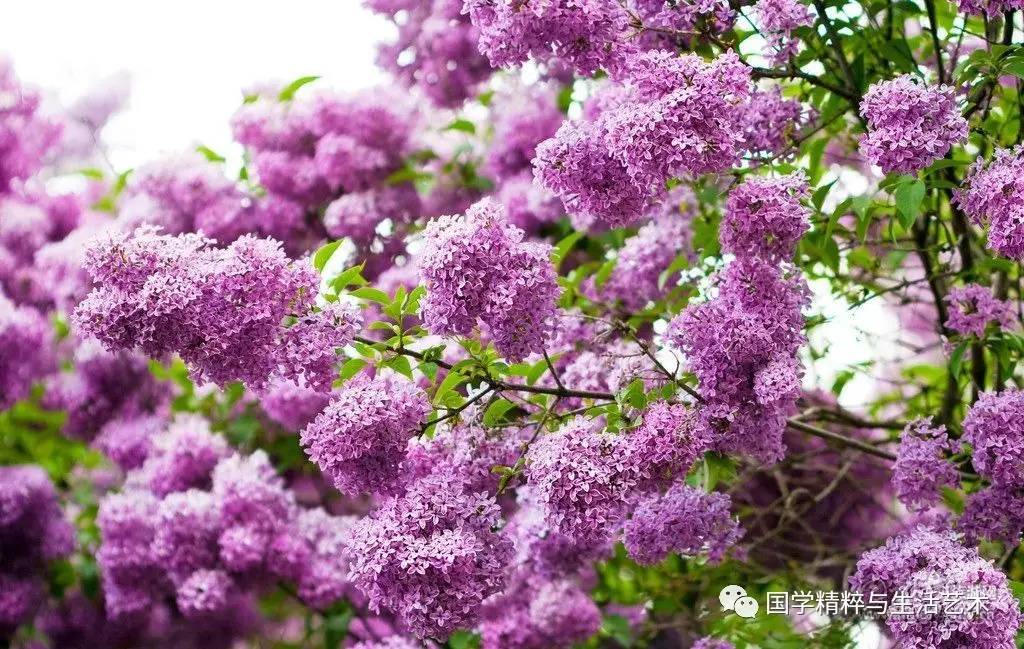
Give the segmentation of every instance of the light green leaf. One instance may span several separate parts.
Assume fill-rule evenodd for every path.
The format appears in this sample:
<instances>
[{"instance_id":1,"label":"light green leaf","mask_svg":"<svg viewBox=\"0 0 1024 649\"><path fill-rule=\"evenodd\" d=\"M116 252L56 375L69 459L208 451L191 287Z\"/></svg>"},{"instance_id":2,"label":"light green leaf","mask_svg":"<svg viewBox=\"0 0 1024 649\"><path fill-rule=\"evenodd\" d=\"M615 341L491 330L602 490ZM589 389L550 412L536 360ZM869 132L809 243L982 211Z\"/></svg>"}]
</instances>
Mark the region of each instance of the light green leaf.
<instances>
[{"instance_id":1,"label":"light green leaf","mask_svg":"<svg viewBox=\"0 0 1024 649\"><path fill-rule=\"evenodd\" d=\"M318 76L303 76L293 81L280 91L278 98L280 101L287 102L291 101L294 97L297 91L304 86L317 80L321 77Z\"/></svg>"}]
</instances>

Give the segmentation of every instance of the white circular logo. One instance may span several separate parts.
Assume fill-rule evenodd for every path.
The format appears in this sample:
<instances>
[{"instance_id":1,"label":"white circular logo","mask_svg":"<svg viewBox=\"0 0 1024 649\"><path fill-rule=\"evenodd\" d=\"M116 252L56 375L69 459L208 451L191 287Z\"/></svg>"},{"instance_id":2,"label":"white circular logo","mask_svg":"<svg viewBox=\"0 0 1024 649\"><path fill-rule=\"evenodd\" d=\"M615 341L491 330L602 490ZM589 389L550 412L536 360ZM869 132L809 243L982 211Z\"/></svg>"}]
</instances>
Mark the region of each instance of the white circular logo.
<instances>
[{"instance_id":1,"label":"white circular logo","mask_svg":"<svg viewBox=\"0 0 1024 649\"><path fill-rule=\"evenodd\" d=\"M751 597L745 596L737 599L734 604L735 613L740 617L749 619L755 617L759 607L758 601Z\"/></svg>"},{"instance_id":2,"label":"white circular logo","mask_svg":"<svg viewBox=\"0 0 1024 649\"><path fill-rule=\"evenodd\" d=\"M737 585L729 585L722 589L719 596L720 602L724 610L733 610L734 606L738 599L746 596L747 594L744 588Z\"/></svg>"}]
</instances>

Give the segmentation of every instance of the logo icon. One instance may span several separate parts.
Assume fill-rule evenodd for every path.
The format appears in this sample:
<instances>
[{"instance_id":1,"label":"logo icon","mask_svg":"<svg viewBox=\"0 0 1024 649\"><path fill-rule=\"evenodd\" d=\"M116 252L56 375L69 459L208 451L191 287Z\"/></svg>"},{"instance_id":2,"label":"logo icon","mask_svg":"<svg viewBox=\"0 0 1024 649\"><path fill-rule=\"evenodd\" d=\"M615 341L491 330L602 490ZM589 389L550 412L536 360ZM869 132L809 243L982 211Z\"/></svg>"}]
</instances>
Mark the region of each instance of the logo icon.
<instances>
[{"instance_id":1,"label":"logo icon","mask_svg":"<svg viewBox=\"0 0 1024 649\"><path fill-rule=\"evenodd\" d=\"M719 599L724 611L733 611L739 616L747 619L755 617L759 607L758 602L753 598L748 596L744 588L737 585L728 585L720 591Z\"/></svg>"}]
</instances>

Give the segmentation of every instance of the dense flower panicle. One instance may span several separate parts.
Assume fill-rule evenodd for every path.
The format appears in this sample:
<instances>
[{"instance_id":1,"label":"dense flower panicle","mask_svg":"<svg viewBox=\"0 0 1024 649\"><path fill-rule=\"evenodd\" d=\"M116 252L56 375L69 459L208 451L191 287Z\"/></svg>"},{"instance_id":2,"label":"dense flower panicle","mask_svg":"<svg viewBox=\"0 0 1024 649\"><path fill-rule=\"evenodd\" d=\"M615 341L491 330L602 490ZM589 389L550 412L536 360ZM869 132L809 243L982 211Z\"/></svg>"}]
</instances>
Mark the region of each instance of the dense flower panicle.
<instances>
[{"instance_id":1,"label":"dense flower panicle","mask_svg":"<svg viewBox=\"0 0 1024 649\"><path fill-rule=\"evenodd\" d=\"M514 88L494 99L495 124L493 138L487 154L486 167L491 176L500 181L505 181L531 169L531 163L535 156L537 145L555 134L566 116L558 109L555 96L548 87Z\"/></svg>"},{"instance_id":2,"label":"dense flower panicle","mask_svg":"<svg viewBox=\"0 0 1024 649\"><path fill-rule=\"evenodd\" d=\"M967 173L962 186L954 191L954 200L967 216L980 225L989 224L987 247L1001 256L1018 260L1024 258L1024 144L1011 149L997 149L989 163L980 157Z\"/></svg>"},{"instance_id":3,"label":"dense flower panicle","mask_svg":"<svg viewBox=\"0 0 1024 649\"><path fill-rule=\"evenodd\" d=\"M356 518L349 516L334 516L319 508L302 511L295 522L297 537L305 543L307 550L302 554L305 558L301 566L301 574L297 579L299 596L309 605L319 609L327 608L349 592L348 546Z\"/></svg>"},{"instance_id":4,"label":"dense flower panicle","mask_svg":"<svg viewBox=\"0 0 1024 649\"><path fill-rule=\"evenodd\" d=\"M406 629L420 637L447 637L454 629L469 627L477 621L482 601L502 588L504 568L512 551L512 542L492 530L499 524L500 511L494 500L484 495L467 493L465 478L441 470L411 484L404 494L385 501L376 512L353 525L349 547L351 556L350 571L353 582L367 597L372 610L389 609L395 613Z\"/></svg>"},{"instance_id":5,"label":"dense flower panicle","mask_svg":"<svg viewBox=\"0 0 1024 649\"><path fill-rule=\"evenodd\" d=\"M410 438L402 469L411 481L438 471L450 471L464 476L470 492L496 493L501 477L491 469L496 466L513 466L519 455L518 435L509 429L497 436L476 421L481 413L472 406L465 411L465 418L457 424L452 424L450 420L439 422L430 438L416 437Z\"/></svg>"},{"instance_id":6,"label":"dense flower panicle","mask_svg":"<svg viewBox=\"0 0 1024 649\"><path fill-rule=\"evenodd\" d=\"M973 283L951 289L945 298L949 311L949 316L946 323L947 327L964 335L984 336L989 324L995 324L1001 329L1008 329L1013 326L1015 315L1014 308L1011 302L996 298L989 288Z\"/></svg>"},{"instance_id":7,"label":"dense flower panicle","mask_svg":"<svg viewBox=\"0 0 1024 649\"><path fill-rule=\"evenodd\" d=\"M1010 487L1024 487L1024 392L1012 388L998 393L993 392L983 393L971 407L963 422L963 440L973 446L972 464L979 474L998 485Z\"/></svg>"},{"instance_id":8,"label":"dense flower panicle","mask_svg":"<svg viewBox=\"0 0 1024 649\"><path fill-rule=\"evenodd\" d=\"M618 253L615 268L599 291L602 297L619 301L629 310L639 310L650 301L656 300L671 287L676 278L667 277L662 285L661 276L681 253L691 255L692 220L696 213L692 191L681 185L665 197L662 204L653 210L653 219L640 228L636 235L628 239Z\"/></svg>"},{"instance_id":9,"label":"dense flower panicle","mask_svg":"<svg viewBox=\"0 0 1024 649\"><path fill-rule=\"evenodd\" d=\"M94 447L104 454L125 471L141 467L150 453L153 439L166 428L165 413L127 418L117 418L107 422L99 432L93 442Z\"/></svg>"},{"instance_id":10,"label":"dense flower panicle","mask_svg":"<svg viewBox=\"0 0 1024 649\"><path fill-rule=\"evenodd\" d=\"M153 553L164 568L174 587L179 588L196 571L216 568L219 556L219 519L218 502L210 492L197 489L170 493L158 504L154 526Z\"/></svg>"},{"instance_id":11,"label":"dense flower panicle","mask_svg":"<svg viewBox=\"0 0 1024 649\"><path fill-rule=\"evenodd\" d=\"M479 30L462 11L462 0L365 0L366 7L393 20L398 30L397 40L380 45L377 63L406 86L420 89L434 104L444 107L455 107L474 94L478 88L492 73L491 66L478 49Z\"/></svg>"},{"instance_id":12,"label":"dense flower panicle","mask_svg":"<svg viewBox=\"0 0 1024 649\"><path fill-rule=\"evenodd\" d=\"M224 437L211 432L208 421L196 415L179 415L164 432L154 437L146 459L140 470L131 476L131 480L141 485L159 497L193 488L208 488L213 470L222 459L229 457L230 449Z\"/></svg>"},{"instance_id":13,"label":"dense flower panicle","mask_svg":"<svg viewBox=\"0 0 1024 649\"><path fill-rule=\"evenodd\" d=\"M300 317L281 333L278 355L280 375L321 392L329 391L337 374L338 356L336 351L350 343L362 327L363 317L359 307L354 303L338 301L326 304Z\"/></svg>"},{"instance_id":14,"label":"dense flower panicle","mask_svg":"<svg viewBox=\"0 0 1024 649\"><path fill-rule=\"evenodd\" d=\"M946 86L937 86L919 82L907 74L877 83L868 89L860 106L861 112L868 124L868 134L861 139L860 150L874 164L882 168L885 173L914 174L945 155L953 145L966 138L968 131L967 122L959 111L953 89Z\"/></svg>"},{"instance_id":15,"label":"dense flower panicle","mask_svg":"<svg viewBox=\"0 0 1024 649\"><path fill-rule=\"evenodd\" d=\"M465 8L472 22L480 30L479 47L495 67L510 67L520 65L530 59L543 63L565 63L580 74L589 75L600 69L614 69L624 50L629 50L625 37L628 27L628 14L614 0L557 0L523 5L512 0L466 0Z\"/></svg>"},{"instance_id":16,"label":"dense flower panicle","mask_svg":"<svg viewBox=\"0 0 1024 649\"><path fill-rule=\"evenodd\" d=\"M395 185L388 185L360 192L345 194L329 204L323 216L324 226L332 237L337 238L349 237L358 242L365 242L373 239L379 225L388 220L394 225L404 224L415 220L419 215L421 208L420 198L414 186L408 182Z\"/></svg>"},{"instance_id":17,"label":"dense flower panicle","mask_svg":"<svg viewBox=\"0 0 1024 649\"><path fill-rule=\"evenodd\" d=\"M990 18L1003 14L1005 12L1024 9L1024 3L1020 0L959 0L958 3L959 10L963 13L979 16L984 15Z\"/></svg>"},{"instance_id":18,"label":"dense flower panicle","mask_svg":"<svg viewBox=\"0 0 1024 649\"><path fill-rule=\"evenodd\" d=\"M1024 492L1019 488L991 485L968 496L964 510L957 523L957 528L969 542L976 544L985 538L1006 543L1008 547L1016 546L1021 541L1021 535L1024 530Z\"/></svg>"},{"instance_id":19,"label":"dense flower panicle","mask_svg":"<svg viewBox=\"0 0 1024 649\"><path fill-rule=\"evenodd\" d=\"M298 432L307 426L330 403L330 395L298 384L292 381L277 379L270 383L260 396L260 405L269 418L291 432Z\"/></svg>"},{"instance_id":20,"label":"dense flower panicle","mask_svg":"<svg viewBox=\"0 0 1024 649\"><path fill-rule=\"evenodd\" d=\"M479 628L482 649L568 649L584 641L599 630L601 623L601 612L588 594L573 581L561 579L551 581L517 573L506 590L485 602Z\"/></svg>"},{"instance_id":21,"label":"dense flower panicle","mask_svg":"<svg viewBox=\"0 0 1024 649\"><path fill-rule=\"evenodd\" d=\"M534 163L536 178L561 197L569 211L579 211L615 228L638 220L648 202L663 195L667 179L682 174L698 175L727 169L737 162L743 139L743 106L751 93L750 72L731 51L709 63L694 54L679 56L662 50L631 55L624 64L625 98L606 107L592 120L564 124L553 138L539 145Z\"/></svg>"},{"instance_id":22,"label":"dense flower panicle","mask_svg":"<svg viewBox=\"0 0 1024 649\"><path fill-rule=\"evenodd\" d=\"M101 501L97 517L97 524L103 540L96 554L104 589L108 616L116 618L142 613L151 606L165 586L165 577L153 547L158 501L153 495L145 491L136 490L107 496Z\"/></svg>"},{"instance_id":23,"label":"dense flower panicle","mask_svg":"<svg viewBox=\"0 0 1024 649\"><path fill-rule=\"evenodd\" d=\"M506 207L508 222L528 233L536 233L543 225L555 223L565 212L562 202L551 192L534 181L532 173L528 171L512 177L503 182L496 195L497 200Z\"/></svg>"},{"instance_id":24,"label":"dense flower panicle","mask_svg":"<svg viewBox=\"0 0 1024 649\"><path fill-rule=\"evenodd\" d=\"M23 180L33 175L43 164L45 155L58 141L62 130L58 124L41 115L39 111L40 98L38 94L22 85L14 73L12 64L4 58L0 58L0 154L0 193L6 192L14 180Z\"/></svg>"},{"instance_id":25,"label":"dense flower panicle","mask_svg":"<svg viewBox=\"0 0 1024 649\"><path fill-rule=\"evenodd\" d=\"M900 594L913 600L931 593L952 593L962 602L972 592L981 594L987 605L981 609L958 614L941 609L936 613L914 611L909 615L888 615L886 625L897 646L918 647L936 647L955 646L967 649L1012 649L1015 645L1014 638L1021 622L1018 603L1009 590L1006 576L988 561L980 557L976 550L962 546L952 533L919 528L903 536L891 538L884 546L867 552L859 559L856 572L850 579L851 588L863 594L866 600L872 593L889 597Z\"/></svg>"},{"instance_id":26,"label":"dense flower panicle","mask_svg":"<svg viewBox=\"0 0 1024 649\"><path fill-rule=\"evenodd\" d=\"M712 562L721 561L729 549L742 537L743 531L729 513L731 501L728 495L719 493L708 493L678 482L663 495L653 494L640 501L624 528L624 544L631 557L643 565L654 565L673 553L692 556L706 553Z\"/></svg>"},{"instance_id":27,"label":"dense flower panicle","mask_svg":"<svg viewBox=\"0 0 1024 649\"><path fill-rule=\"evenodd\" d=\"M543 511L545 518L554 529L579 545L589 545L609 536L624 515L628 496L637 482L635 471L628 463L625 438L597 431L594 423L581 418L574 418L555 433L543 436L535 441L528 453L528 481L535 491L538 504Z\"/></svg>"},{"instance_id":28,"label":"dense flower panicle","mask_svg":"<svg viewBox=\"0 0 1024 649\"><path fill-rule=\"evenodd\" d=\"M704 431L697 425L696 414L692 408L684 404L671 404L661 400L650 405L643 414L641 425L627 434L627 449L628 461L636 468L641 478L640 487L654 487L665 486L686 475L692 465L707 448L708 440L703 437Z\"/></svg>"},{"instance_id":29,"label":"dense flower panicle","mask_svg":"<svg viewBox=\"0 0 1024 649\"><path fill-rule=\"evenodd\" d=\"M955 450L944 426L932 427L926 419L919 419L907 425L902 432L893 474L893 481L900 501L913 511L924 511L939 502L942 486L956 487L959 483L959 476L955 467L943 455Z\"/></svg>"},{"instance_id":30,"label":"dense flower panicle","mask_svg":"<svg viewBox=\"0 0 1024 649\"><path fill-rule=\"evenodd\" d=\"M302 431L300 440L308 455L339 490L350 496L366 493L393 493L400 490L402 481L400 467L409 439L419 433L421 423L430 411L430 405L424 392L412 382L396 374L383 374L373 378L359 377L353 378L334 394L330 404Z\"/></svg>"},{"instance_id":31,"label":"dense flower panicle","mask_svg":"<svg viewBox=\"0 0 1024 649\"><path fill-rule=\"evenodd\" d=\"M48 383L43 402L48 408L64 410L68 413L63 429L66 435L90 442L111 420L132 418L163 412L170 398L170 388L155 379L144 356L125 351L109 352L104 349L96 339L83 340L74 351L74 371L55 376Z\"/></svg>"},{"instance_id":32,"label":"dense flower panicle","mask_svg":"<svg viewBox=\"0 0 1024 649\"><path fill-rule=\"evenodd\" d=\"M141 349L145 354L157 357L176 352L185 360L196 378L221 385L238 379L257 389L279 371L292 378L307 377L307 384L324 390L330 387L327 346L347 344L357 325L357 318L340 307L309 313L318 289L318 277L309 263L290 261L277 242L244 236L225 248L215 248L199 235L166 236L142 227L134 235L114 234L95 241L87 254L87 268L99 286L78 306L73 319L78 328L98 338L108 349ZM286 315L300 315L300 332L320 331L308 342L297 340L282 323ZM310 354L308 368L296 354ZM323 328L337 327L326 336Z\"/></svg>"},{"instance_id":33,"label":"dense flower panicle","mask_svg":"<svg viewBox=\"0 0 1024 649\"><path fill-rule=\"evenodd\" d=\"M721 0L686 0L679 2L668 0L635 0L631 3L636 9L644 26L649 29L668 30L679 32L693 32L701 26L718 33L722 33L729 30L735 22L736 14L728 2ZM670 36L659 33L655 41L669 38L674 41L686 36L683 34Z\"/></svg>"},{"instance_id":34,"label":"dense flower panicle","mask_svg":"<svg viewBox=\"0 0 1024 649\"><path fill-rule=\"evenodd\" d=\"M768 260L788 260L793 257L799 239L809 228L809 210L798 202L809 195L807 180L802 171L777 178L749 177L729 193L725 211L720 228L720 238L723 250L739 257L758 257Z\"/></svg>"},{"instance_id":35,"label":"dense flower panicle","mask_svg":"<svg viewBox=\"0 0 1024 649\"><path fill-rule=\"evenodd\" d=\"M187 618L194 618L224 611L228 607L230 593L235 586L228 574L220 570L196 570L177 588L176 601L179 610Z\"/></svg>"},{"instance_id":36,"label":"dense flower panicle","mask_svg":"<svg viewBox=\"0 0 1024 649\"><path fill-rule=\"evenodd\" d=\"M691 649L735 649L733 644L724 640L707 637L698 639Z\"/></svg>"},{"instance_id":37,"label":"dense flower panicle","mask_svg":"<svg viewBox=\"0 0 1024 649\"><path fill-rule=\"evenodd\" d=\"M686 355L688 369L697 375L705 402L699 412L718 450L744 453L767 462L779 461L783 453L782 435L787 417L792 414L799 392L801 367L796 355L804 341L802 308L809 302L805 281L787 266L777 267L761 259L751 258L732 262L719 277L718 295L709 301L690 305L670 322L666 338Z\"/></svg>"},{"instance_id":38,"label":"dense flower panicle","mask_svg":"<svg viewBox=\"0 0 1024 649\"><path fill-rule=\"evenodd\" d=\"M776 86L767 91L755 91L745 107L744 132L743 148L755 157L771 159L784 153L793 141L797 130L809 122L813 112L806 109L799 100L783 98L780 87Z\"/></svg>"},{"instance_id":39,"label":"dense flower panicle","mask_svg":"<svg viewBox=\"0 0 1024 649\"><path fill-rule=\"evenodd\" d=\"M9 408L17 401L28 396L32 384L42 379L57 368L54 347L54 332L52 326L44 316L33 308L16 306L0 292L0 411Z\"/></svg>"},{"instance_id":40,"label":"dense flower panicle","mask_svg":"<svg viewBox=\"0 0 1024 649\"><path fill-rule=\"evenodd\" d=\"M462 216L445 216L428 223L424 236L424 247L420 260L420 268L427 290L421 309L427 329L438 334L469 334L479 318L484 323L499 352L511 361L518 361L533 353L542 353L544 342L552 330L559 292L554 269L549 260L550 245L523 241L523 232L508 222L503 206L488 199L477 203Z\"/></svg>"},{"instance_id":41,"label":"dense flower panicle","mask_svg":"<svg viewBox=\"0 0 1024 649\"><path fill-rule=\"evenodd\" d=\"M805 5L798 0L758 0L754 7L754 11L760 30L766 37L768 46L766 54L773 66L784 65L797 54L799 41L793 36L793 31L801 27L808 27L814 24L814 13Z\"/></svg>"}]
</instances>

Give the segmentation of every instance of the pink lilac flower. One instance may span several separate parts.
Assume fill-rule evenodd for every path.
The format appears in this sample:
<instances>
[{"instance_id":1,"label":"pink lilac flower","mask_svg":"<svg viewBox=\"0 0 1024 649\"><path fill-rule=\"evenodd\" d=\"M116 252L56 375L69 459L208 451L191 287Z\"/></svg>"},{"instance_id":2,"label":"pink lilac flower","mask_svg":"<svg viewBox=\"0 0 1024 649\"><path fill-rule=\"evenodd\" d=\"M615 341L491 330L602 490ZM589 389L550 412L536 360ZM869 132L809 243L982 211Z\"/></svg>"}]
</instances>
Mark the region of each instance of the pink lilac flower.
<instances>
[{"instance_id":1,"label":"pink lilac flower","mask_svg":"<svg viewBox=\"0 0 1024 649\"><path fill-rule=\"evenodd\" d=\"M774 66L784 65L797 54L799 42L793 35L794 30L803 27L808 27L814 24L814 13L798 0L759 0L753 9L758 25L767 40L768 48L765 54Z\"/></svg>"},{"instance_id":2,"label":"pink lilac flower","mask_svg":"<svg viewBox=\"0 0 1024 649\"><path fill-rule=\"evenodd\" d=\"M17 401L28 396L30 389L35 382L41 380L56 369L56 361L54 349L54 330L44 315L32 308L16 306L0 292L0 411L9 408Z\"/></svg>"},{"instance_id":3,"label":"pink lilac flower","mask_svg":"<svg viewBox=\"0 0 1024 649\"><path fill-rule=\"evenodd\" d=\"M962 514L957 522L957 529L964 534L967 541L977 545L983 538L1006 543L1009 548L1019 544L1024 526L1024 493L1020 488L997 485L990 485L970 495L967 500Z\"/></svg>"},{"instance_id":4,"label":"pink lilac flower","mask_svg":"<svg viewBox=\"0 0 1024 649\"><path fill-rule=\"evenodd\" d=\"M627 434L626 451L629 463L636 468L640 476L639 488L647 488L665 486L686 475L693 464L707 448L708 440L702 436L704 431L698 426L694 410L686 404L671 404L660 400L647 406L641 424Z\"/></svg>"},{"instance_id":5,"label":"pink lilac flower","mask_svg":"<svg viewBox=\"0 0 1024 649\"><path fill-rule=\"evenodd\" d=\"M74 530L64 517L54 485L41 467L33 465L0 466L0 554L3 558L0 573L0 636L7 635L23 623L28 623L45 598L48 562L61 558L71 553L74 547Z\"/></svg>"},{"instance_id":6,"label":"pink lilac flower","mask_svg":"<svg viewBox=\"0 0 1024 649\"><path fill-rule=\"evenodd\" d=\"M731 502L726 494L704 492L681 483L674 484L664 495L654 494L641 500L624 527L624 544L631 557L641 564L648 565L656 564L672 553L692 556L706 553L712 563L722 561L727 551L741 538L743 531L729 513Z\"/></svg>"},{"instance_id":7,"label":"pink lilac flower","mask_svg":"<svg viewBox=\"0 0 1024 649\"><path fill-rule=\"evenodd\" d=\"M861 104L861 113L868 122L868 134L861 139L860 150L872 163L882 168L885 173L913 174L941 158L949 151L950 147L966 138L968 131L967 121L961 116L952 87L929 85L906 74L877 83L869 88Z\"/></svg>"},{"instance_id":8,"label":"pink lilac flower","mask_svg":"<svg viewBox=\"0 0 1024 649\"><path fill-rule=\"evenodd\" d=\"M504 207L486 198L475 204L463 216L444 216L428 223L424 235L424 249L420 257L420 271L427 289L421 308L426 327L434 334L469 334L479 318L483 322L498 351L511 361L518 361L533 353L540 353L552 327L559 291L554 270L549 260L550 245L523 241L524 232L507 222Z\"/></svg>"},{"instance_id":9,"label":"pink lilac flower","mask_svg":"<svg viewBox=\"0 0 1024 649\"><path fill-rule=\"evenodd\" d=\"M483 649L567 649L583 642L598 631L601 625L601 612L584 590L570 580L553 580L531 579L529 575L516 574L514 583L502 593L485 602L479 630Z\"/></svg>"},{"instance_id":10,"label":"pink lilac flower","mask_svg":"<svg viewBox=\"0 0 1024 649\"><path fill-rule=\"evenodd\" d=\"M951 289L945 298L950 313L946 323L947 327L963 335L984 336L989 324L995 324L1001 329L1008 329L1013 326L1015 318L1014 308L1011 302L997 299L987 287L972 283Z\"/></svg>"},{"instance_id":11,"label":"pink lilac flower","mask_svg":"<svg viewBox=\"0 0 1024 649\"><path fill-rule=\"evenodd\" d=\"M593 422L576 417L556 432L536 439L528 452L528 482L535 490L538 503L546 519L554 529L579 545L588 545L608 536L624 516L627 499L637 480L634 469L626 462L626 438L597 431Z\"/></svg>"},{"instance_id":12,"label":"pink lilac flower","mask_svg":"<svg viewBox=\"0 0 1024 649\"><path fill-rule=\"evenodd\" d=\"M566 116L557 107L555 94L546 86L533 86L525 88L514 88L494 98L493 102L494 122L494 132L487 155L486 169L495 180L504 181L531 169L531 163L536 154L537 145L555 134Z\"/></svg>"},{"instance_id":13,"label":"pink lilac flower","mask_svg":"<svg viewBox=\"0 0 1024 649\"><path fill-rule=\"evenodd\" d=\"M802 277L786 266L778 267L758 258L732 262L719 277L717 296L705 302L690 305L670 322L666 338L686 355L688 369L700 379L700 392L705 400L700 409L700 415L717 450L744 453L766 462L778 461L783 454L782 434L799 393L801 367L796 355L804 341L802 309L808 302L807 286Z\"/></svg>"},{"instance_id":14,"label":"pink lilac flower","mask_svg":"<svg viewBox=\"0 0 1024 649\"><path fill-rule=\"evenodd\" d=\"M535 233L545 225L556 223L565 213L562 203L555 195L534 181L532 173L524 172L519 175L511 177L501 184L496 195L498 202L505 206L508 220L511 224L529 233Z\"/></svg>"},{"instance_id":15,"label":"pink lilac flower","mask_svg":"<svg viewBox=\"0 0 1024 649\"><path fill-rule=\"evenodd\" d=\"M310 458L341 492L353 496L363 493L395 493L402 485L400 466L409 439L419 433L421 424L430 410L430 405L423 391L410 381L396 374L384 374L373 378L355 377L332 396L331 402L301 434L301 443Z\"/></svg>"},{"instance_id":16,"label":"pink lilac flower","mask_svg":"<svg viewBox=\"0 0 1024 649\"><path fill-rule=\"evenodd\" d=\"M521 4L511 0L466 0L465 8L474 26L480 30L479 47L494 67L510 67L520 65L531 59L544 63L563 62L580 74L589 75L600 69L613 69L624 51L629 49L625 37L628 26L628 13L615 0L557 0L553 2Z\"/></svg>"},{"instance_id":17,"label":"pink lilac flower","mask_svg":"<svg viewBox=\"0 0 1024 649\"><path fill-rule=\"evenodd\" d=\"M350 572L353 582L367 597L371 610L388 609L396 614L405 628L417 636L443 638L456 629L471 626L477 621L482 601L502 588L504 580L502 575L512 549L511 541L493 530L499 522L499 509L494 500L482 494L470 494L462 477L441 470L414 482L404 494L385 501L377 511L355 524L350 537Z\"/></svg>"},{"instance_id":18,"label":"pink lilac flower","mask_svg":"<svg viewBox=\"0 0 1024 649\"><path fill-rule=\"evenodd\" d=\"M972 464L978 473L998 485L1013 487L1024 486L1024 392L1012 388L998 393L992 392L983 393L971 407L963 421L963 440L973 446Z\"/></svg>"},{"instance_id":19,"label":"pink lilac flower","mask_svg":"<svg viewBox=\"0 0 1024 649\"><path fill-rule=\"evenodd\" d=\"M967 216L980 225L988 224L989 228L987 247L1001 256L1018 260L1024 257L1024 144L1011 149L997 149L988 165L982 157L977 160L967 173L962 186L954 192L954 200Z\"/></svg>"},{"instance_id":20,"label":"pink lilac flower","mask_svg":"<svg viewBox=\"0 0 1024 649\"><path fill-rule=\"evenodd\" d=\"M695 36L698 28L705 27L719 34L729 30L735 22L736 14L728 2L721 0L633 0L633 4L645 28L681 32L677 37L669 39L673 42ZM655 33L656 41L671 37L661 33Z\"/></svg>"},{"instance_id":21,"label":"pink lilac flower","mask_svg":"<svg viewBox=\"0 0 1024 649\"><path fill-rule=\"evenodd\" d=\"M379 65L408 87L419 88L436 106L455 107L474 94L478 88L491 75L492 70L487 60L478 50L479 33L477 28L463 12L462 0L365 0L366 7L394 21L398 32L396 41L380 45L377 60Z\"/></svg>"},{"instance_id":22,"label":"pink lilac flower","mask_svg":"<svg viewBox=\"0 0 1024 649\"><path fill-rule=\"evenodd\" d=\"M227 608L229 601L229 595L234 586L230 576L226 572L219 570L197 570L188 577L177 589L176 600L178 608L186 618L193 618L220 612Z\"/></svg>"},{"instance_id":23,"label":"pink lilac flower","mask_svg":"<svg viewBox=\"0 0 1024 649\"><path fill-rule=\"evenodd\" d=\"M733 644L724 640L712 638L713 637L705 637L697 640L691 648L692 649L735 649Z\"/></svg>"},{"instance_id":24,"label":"pink lilac flower","mask_svg":"<svg viewBox=\"0 0 1024 649\"><path fill-rule=\"evenodd\" d=\"M329 391L337 374L338 356L336 351L350 343L363 324L362 314L355 303L337 301L327 303L308 312L280 333L279 347L276 352L279 364L277 372L285 378L298 382L315 390L323 392Z\"/></svg>"},{"instance_id":25,"label":"pink lilac flower","mask_svg":"<svg viewBox=\"0 0 1024 649\"><path fill-rule=\"evenodd\" d=\"M798 202L809 195L807 179L800 171L791 175L774 178L753 176L748 178L729 193L720 229L720 238L723 250L739 257L758 257L768 260L788 260L793 257L798 241L809 228L809 210Z\"/></svg>"},{"instance_id":26,"label":"pink lilac flower","mask_svg":"<svg viewBox=\"0 0 1024 649\"><path fill-rule=\"evenodd\" d=\"M497 434L481 425L477 420L482 413L472 406L464 411L466 416L455 425L450 420L439 422L430 438L416 437L410 439L403 462L403 470L410 479L417 479L437 471L450 471L464 475L471 492L496 493L501 476L493 471L494 466L513 466L519 456L520 441L514 430L506 429L501 433Z\"/></svg>"},{"instance_id":27,"label":"pink lilac flower","mask_svg":"<svg viewBox=\"0 0 1024 649\"><path fill-rule=\"evenodd\" d=\"M327 206L323 219L326 230L334 238L348 237L358 242L365 242L373 239L379 225L387 220L394 225L408 223L416 219L419 215L421 207L420 199L415 187L410 182L396 185L389 185L359 192L346 194L336 199Z\"/></svg>"},{"instance_id":28,"label":"pink lilac flower","mask_svg":"<svg viewBox=\"0 0 1024 649\"><path fill-rule=\"evenodd\" d=\"M885 620L887 628L897 646L939 647L952 643L966 649L1012 649L1015 645L1014 638L1022 620L1018 603L1009 590L1006 576L988 561L979 556L977 550L962 546L952 533L919 528L905 535L891 538L884 546L867 552L859 559L856 572L850 579L851 587L868 598L872 595L914 597L926 592L959 594L960 598L968 597L971 592L983 592L987 603L986 610L967 615L942 612L936 614L913 612L909 615L889 615Z\"/></svg>"},{"instance_id":29,"label":"pink lilac flower","mask_svg":"<svg viewBox=\"0 0 1024 649\"><path fill-rule=\"evenodd\" d=\"M212 432L207 421L198 415L177 415L167 429L152 439L147 457L140 470L131 476L131 481L145 488L159 497L193 488L209 488L211 473L218 463L229 456L230 449L225 438Z\"/></svg>"},{"instance_id":30,"label":"pink lilac flower","mask_svg":"<svg viewBox=\"0 0 1024 649\"><path fill-rule=\"evenodd\" d=\"M932 427L926 419L919 419L907 425L902 432L893 474L893 482L896 488L898 498L912 511L923 511L935 505L941 496L941 487L946 486L956 488L959 484L959 476L955 467L947 461L944 454L954 451L954 445L949 438L944 426Z\"/></svg>"},{"instance_id":31,"label":"pink lilac flower","mask_svg":"<svg viewBox=\"0 0 1024 649\"><path fill-rule=\"evenodd\" d=\"M679 56L663 50L632 55L625 62L626 99L604 108L594 120L563 124L555 137L539 145L534 165L537 179L561 197L569 212L580 212L614 228L638 220L648 202L665 194L665 183L673 176L723 171L737 162L742 143L743 105L751 93L749 70L731 51L709 63L694 54Z\"/></svg>"}]
</instances>

